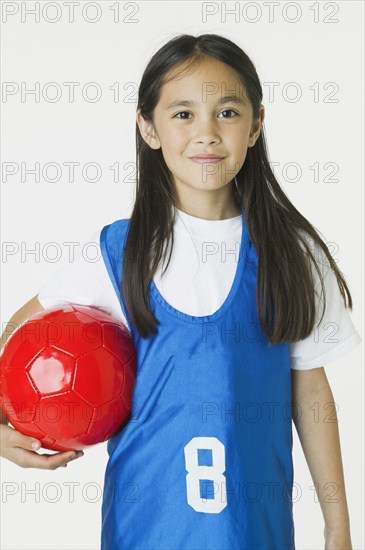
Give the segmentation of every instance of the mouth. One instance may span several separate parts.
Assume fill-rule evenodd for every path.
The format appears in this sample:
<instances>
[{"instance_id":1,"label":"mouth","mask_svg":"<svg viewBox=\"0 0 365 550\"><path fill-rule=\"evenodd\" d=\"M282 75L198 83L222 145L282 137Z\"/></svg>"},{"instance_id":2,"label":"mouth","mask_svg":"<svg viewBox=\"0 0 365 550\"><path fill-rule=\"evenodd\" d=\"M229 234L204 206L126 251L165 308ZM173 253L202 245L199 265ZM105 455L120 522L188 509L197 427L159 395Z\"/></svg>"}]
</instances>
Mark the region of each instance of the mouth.
<instances>
[{"instance_id":1,"label":"mouth","mask_svg":"<svg viewBox=\"0 0 365 550\"><path fill-rule=\"evenodd\" d=\"M198 155L193 157L189 157L193 162L200 163L219 163L227 157L200 155Z\"/></svg>"}]
</instances>

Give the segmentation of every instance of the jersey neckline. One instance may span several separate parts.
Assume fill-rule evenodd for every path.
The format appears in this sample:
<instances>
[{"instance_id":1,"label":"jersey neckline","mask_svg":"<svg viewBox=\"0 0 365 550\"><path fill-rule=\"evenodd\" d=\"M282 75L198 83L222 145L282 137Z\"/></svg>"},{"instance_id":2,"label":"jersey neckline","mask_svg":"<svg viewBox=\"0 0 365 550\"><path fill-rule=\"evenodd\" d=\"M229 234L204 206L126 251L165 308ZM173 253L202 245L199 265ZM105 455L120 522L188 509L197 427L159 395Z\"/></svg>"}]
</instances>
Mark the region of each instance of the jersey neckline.
<instances>
[{"instance_id":1,"label":"jersey neckline","mask_svg":"<svg viewBox=\"0 0 365 550\"><path fill-rule=\"evenodd\" d=\"M213 313L209 315L199 316L193 316L185 313L175 308L165 300L159 291L153 279L151 280L150 287L151 294L160 305L172 315L183 321L190 323L196 323L213 322L224 314L225 314L233 301L236 295L241 282L244 268L244 263L247 256L248 232L246 227L243 207L241 207L241 240L239 252L239 257L232 285L222 305Z\"/></svg>"}]
</instances>

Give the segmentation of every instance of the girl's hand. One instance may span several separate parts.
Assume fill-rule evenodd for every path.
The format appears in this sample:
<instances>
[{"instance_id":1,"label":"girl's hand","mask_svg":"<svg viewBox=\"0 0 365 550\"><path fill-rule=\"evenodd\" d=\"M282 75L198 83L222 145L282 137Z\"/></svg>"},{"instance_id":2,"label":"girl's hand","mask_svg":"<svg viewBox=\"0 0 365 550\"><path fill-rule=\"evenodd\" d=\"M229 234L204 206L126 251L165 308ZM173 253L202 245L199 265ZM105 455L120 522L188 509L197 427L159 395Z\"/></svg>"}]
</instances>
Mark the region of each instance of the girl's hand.
<instances>
[{"instance_id":1,"label":"girl's hand","mask_svg":"<svg viewBox=\"0 0 365 550\"><path fill-rule=\"evenodd\" d=\"M351 540L350 533L346 532L340 533L331 533L325 536L325 550L352 550L352 545Z\"/></svg>"},{"instance_id":2,"label":"girl's hand","mask_svg":"<svg viewBox=\"0 0 365 550\"><path fill-rule=\"evenodd\" d=\"M352 550L352 546L351 541L349 542L346 538L346 541L341 541L340 539L336 539L332 540L328 539L325 543L325 550Z\"/></svg>"},{"instance_id":3,"label":"girl's hand","mask_svg":"<svg viewBox=\"0 0 365 550\"><path fill-rule=\"evenodd\" d=\"M32 437L25 436L20 432L5 424L0 424L0 455L21 467L26 468L34 468L55 470L60 467L67 467L68 462L84 455L83 451L74 451L60 452L53 454L38 454L32 446L32 443L37 440Z\"/></svg>"}]
</instances>

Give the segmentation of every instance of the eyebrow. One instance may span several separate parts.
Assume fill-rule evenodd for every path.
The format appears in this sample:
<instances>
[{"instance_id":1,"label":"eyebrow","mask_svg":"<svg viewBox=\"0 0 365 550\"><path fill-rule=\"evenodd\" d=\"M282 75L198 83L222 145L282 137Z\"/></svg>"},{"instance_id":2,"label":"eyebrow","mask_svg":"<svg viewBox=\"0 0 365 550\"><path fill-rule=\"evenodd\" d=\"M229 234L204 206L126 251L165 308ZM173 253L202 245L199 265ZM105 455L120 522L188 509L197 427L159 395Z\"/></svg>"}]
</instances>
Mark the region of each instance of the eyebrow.
<instances>
[{"instance_id":1,"label":"eyebrow","mask_svg":"<svg viewBox=\"0 0 365 550\"><path fill-rule=\"evenodd\" d=\"M218 105L231 102L236 103L241 105L245 105L245 104L244 100L240 98L235 95L226 95L222 97L217 101ZM171 109L177 106L193 106L197 103L196 102L189 100L176 100L167 107L167 109Z\"/></svg>"}]
</instances>

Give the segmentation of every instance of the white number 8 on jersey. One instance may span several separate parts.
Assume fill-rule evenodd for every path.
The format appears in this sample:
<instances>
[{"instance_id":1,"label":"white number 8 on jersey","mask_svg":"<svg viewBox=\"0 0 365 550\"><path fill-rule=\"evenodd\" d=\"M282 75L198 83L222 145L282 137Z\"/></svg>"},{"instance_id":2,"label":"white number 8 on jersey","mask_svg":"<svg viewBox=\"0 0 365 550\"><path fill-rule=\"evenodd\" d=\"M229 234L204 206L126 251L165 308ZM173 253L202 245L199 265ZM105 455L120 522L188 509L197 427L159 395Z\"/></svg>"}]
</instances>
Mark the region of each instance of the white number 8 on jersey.
<instances>
[{"instance_id":1,"label":"white number 8 on jersey","mask_svg":"<svg viewBox=\"0 0 365 550\"><path fill-rule=\"evenodd\" d=\"M189 472L186 476L187 496L188 504L196 511L208 513L218 513L227 506L226 483L226 479L223 473L225 470L225 452L224 445L215 437L193 437L184 448L186 470ZM211 480L214 485L214 498L203 498L200 494L200 480ZM198 465L198 449L207 449L211 451L212 457L212 466ZM208 491L209 497L212 497L212 491Z\"/></svg>"}]
</instances>

